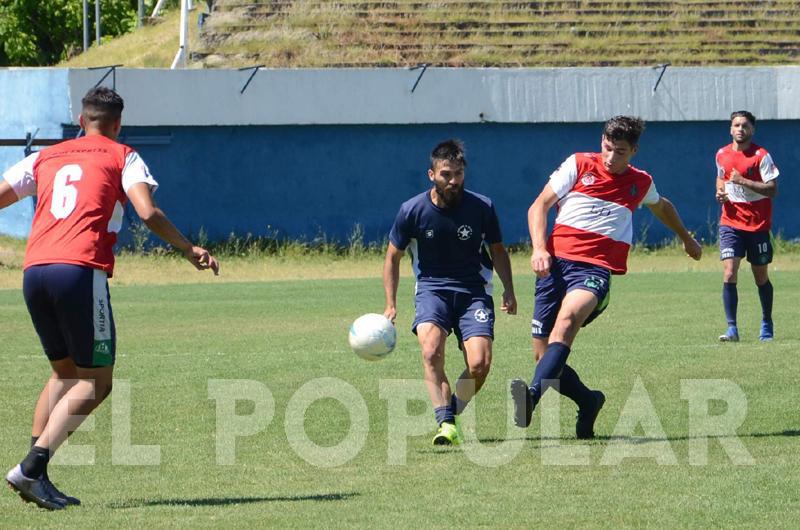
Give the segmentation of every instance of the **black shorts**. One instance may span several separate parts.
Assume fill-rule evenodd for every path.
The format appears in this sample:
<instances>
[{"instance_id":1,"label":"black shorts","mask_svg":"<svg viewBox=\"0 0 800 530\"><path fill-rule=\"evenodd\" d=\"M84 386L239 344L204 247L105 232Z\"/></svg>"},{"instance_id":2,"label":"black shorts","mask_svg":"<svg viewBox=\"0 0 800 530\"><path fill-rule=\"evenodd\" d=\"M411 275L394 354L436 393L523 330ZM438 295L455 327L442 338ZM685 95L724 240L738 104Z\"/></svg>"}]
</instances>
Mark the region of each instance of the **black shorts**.
<instances>
[{"instance_id":1,"label":"black shorts","mask_svg":"<svg viewBox=\"0 0 800 530\"><path fill-rule=\"evenodd\" d=\"M719 232L720 260L747 257L747 261L753 265L766 265L772 262L773 256L773 249L771 233L769 230L751 232L733 228L729 226L720 225Z\"/></svg>"},{"instance_id":2,"label":"black shorts","mask_svg":"<svg viewBox=\"0 0 800 530\"><path fill-rule=\"evenodd\" d=\"M115 361L116 334L109 294L106 273L89 267L69 264L47 264L31 266L24 271L23 294L35 328L48 359L54 361L71 358L78 367L93 368L113 365Z\"/></svg>"}]
</instances>

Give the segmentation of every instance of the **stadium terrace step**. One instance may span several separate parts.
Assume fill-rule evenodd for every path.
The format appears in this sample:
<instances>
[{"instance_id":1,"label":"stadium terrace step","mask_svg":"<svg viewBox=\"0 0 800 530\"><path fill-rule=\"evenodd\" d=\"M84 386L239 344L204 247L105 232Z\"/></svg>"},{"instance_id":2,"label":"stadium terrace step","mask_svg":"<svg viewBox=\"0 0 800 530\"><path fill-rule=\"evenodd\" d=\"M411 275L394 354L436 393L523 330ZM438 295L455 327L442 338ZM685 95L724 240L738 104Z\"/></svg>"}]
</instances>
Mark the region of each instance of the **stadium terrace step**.
<instances>
[{"instance_id":1,"label":"stadium terrace step","mask_svg":"<svg viewBox=\"0 0 800 530\"><path fill-rule=\"evenodd\" d=\"M361 0L306 1L280 0L217 0L200 34L200 48L193 56L207 67L262 63L272 66L405 66L422 62L451 66L524 66L653 65L653 56L676 65L771 64L797 64L800 60L797 43L800 35L800 11L795 0L774 0L747 3L731 0L629 0L552 0L533 2L506 0L441 0L437 2Z\"/></svg>"}]
</instances>

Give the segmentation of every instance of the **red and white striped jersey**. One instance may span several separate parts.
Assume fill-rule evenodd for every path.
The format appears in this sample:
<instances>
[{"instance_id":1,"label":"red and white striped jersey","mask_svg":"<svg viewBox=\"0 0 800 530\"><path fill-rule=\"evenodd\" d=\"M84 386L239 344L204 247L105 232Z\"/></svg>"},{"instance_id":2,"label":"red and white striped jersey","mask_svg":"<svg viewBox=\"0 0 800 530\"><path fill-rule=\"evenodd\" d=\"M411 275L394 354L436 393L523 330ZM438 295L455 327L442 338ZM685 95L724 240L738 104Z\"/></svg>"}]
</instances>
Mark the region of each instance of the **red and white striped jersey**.
<instances>
[{"instance_id":1,"label":"red and white striped jersey","mask_svg":"<svg viewBox=\"0 0 800 530\"><path fill-rule=\"evenodd\" d=\"M720 224L746 231L762 231L771 229L772 211L772 199L740 185L731 183L730 178L731 170L735 168L744 178L758 182L768 182L775 179L779 176L779 171L768 152L764 148L752 143L749 148L744 151L734 151L731 144L719 149L716 155L717 177L725 181L725 190L729 200L723 204Z\"/></svg>"},{"instance_id":2,"label":"red and white striped jersey","mask_svg":"<svg viewBox=\"0 0 800 530\"><path fill-rule=\"evenodd\" d=\"M633 228L632 223L633 211L643 204L654 204L661 200L650 175L630 165L623 174L612 174L605 169L600 153L578 153L568 157L550 177L549 184L558 197L558 212L553 230L548 241L548 250L552 255L566 259L599 265L607 268L615 274L624 274L627 269L627 258L632 241Z\"/></svg>"},{"instance_id":3,"label":"red and white striped jersey","mask_svg":"<svg viewBox=\"0 0 800 530\"><path fill-rule=\"evenodd\" d=\"M34 194L38 197L23 267L27 268L34 265L56 263L83 265L106 272L111 278L114 265L113 247L122 224L127 190L136 183L146 183L152 191L158 186L144 162L133 149L101 135L91 135L64 142L30 155L6 171L3 176L20 198Z\"/></svg>"}]
</instances>

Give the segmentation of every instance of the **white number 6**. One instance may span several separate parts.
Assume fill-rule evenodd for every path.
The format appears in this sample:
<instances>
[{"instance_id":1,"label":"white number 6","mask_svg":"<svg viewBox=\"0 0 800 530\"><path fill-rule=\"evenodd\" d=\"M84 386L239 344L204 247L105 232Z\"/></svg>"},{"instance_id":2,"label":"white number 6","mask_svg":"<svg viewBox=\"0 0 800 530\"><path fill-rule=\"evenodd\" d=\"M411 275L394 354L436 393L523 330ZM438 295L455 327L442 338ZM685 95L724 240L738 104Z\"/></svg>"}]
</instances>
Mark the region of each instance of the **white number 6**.
<instances>
[{"instance_id":1,"label":"white number 6","mask_svg":"<svg viewBox=\"0 0 800 530\"><path fill-rule=\"evenodd\" d=\"M82 170L80 166L75 164L68 164L59 169L55 176L53 184L52 200L50 210L54 217L60 220L66 218L74 209L76 205L78 190L72 183L80 181L82 177Z\"/></svg>"}]
</instances>

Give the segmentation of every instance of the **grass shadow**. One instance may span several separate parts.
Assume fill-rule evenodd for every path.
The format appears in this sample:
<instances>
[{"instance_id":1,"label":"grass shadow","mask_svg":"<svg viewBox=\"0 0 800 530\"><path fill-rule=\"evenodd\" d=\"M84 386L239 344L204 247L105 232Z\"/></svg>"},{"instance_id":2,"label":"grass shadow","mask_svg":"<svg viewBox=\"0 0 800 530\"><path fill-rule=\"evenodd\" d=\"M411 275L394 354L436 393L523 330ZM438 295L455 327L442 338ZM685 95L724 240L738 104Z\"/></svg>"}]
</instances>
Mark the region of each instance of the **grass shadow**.
<instances>
[{"instance_id":1,"label":"grass shadow","mask_svg":"<svg viewBox=\"0 0 800 530\"><path fill-rule=\"evenodd\" d=\"M272 502L285 502L308 501L324 502L348 500L359 495L359 493L352 492L348 493L337 493L306 495L251 497L211 497L207 498L139 499L111 503L107 506L113 509L123 509L145 507L164 506L187 507L220 506L231 506L245 504Z\"/></svg>"}]
</instances>

